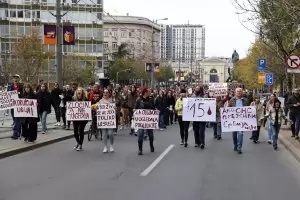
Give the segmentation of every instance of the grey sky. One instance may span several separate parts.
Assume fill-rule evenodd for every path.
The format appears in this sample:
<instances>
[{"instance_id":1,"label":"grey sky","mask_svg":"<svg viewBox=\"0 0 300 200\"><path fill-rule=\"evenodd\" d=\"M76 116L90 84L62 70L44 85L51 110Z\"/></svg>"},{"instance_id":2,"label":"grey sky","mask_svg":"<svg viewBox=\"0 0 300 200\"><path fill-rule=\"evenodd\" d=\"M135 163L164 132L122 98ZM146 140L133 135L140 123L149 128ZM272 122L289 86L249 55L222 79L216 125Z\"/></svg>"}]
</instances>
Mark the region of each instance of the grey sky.
<instances>
[{"instance_id":1,"label":"grey sky","mask_svg":"<svg viewBox=\"0 0 300 200\"><path fill-rule=\"evenodd\" d=\"M125 15L129 12L129 15L146 17L150 19L158 19L168 17L169 21L163 21L163 23L172 24L181 24L185 23L196 24L203 24L206 28L206 56L219 56L230 57L235 48L240 55L240 57L244 57L246 55L251 42L254 42L255 37L254 34L245 29L239 22L238 17L235 13L235 8L232 3L232 0L181 0L183 1L175 0L104 0L104 10L110 14Z\"/></svg>"}]
</instances>

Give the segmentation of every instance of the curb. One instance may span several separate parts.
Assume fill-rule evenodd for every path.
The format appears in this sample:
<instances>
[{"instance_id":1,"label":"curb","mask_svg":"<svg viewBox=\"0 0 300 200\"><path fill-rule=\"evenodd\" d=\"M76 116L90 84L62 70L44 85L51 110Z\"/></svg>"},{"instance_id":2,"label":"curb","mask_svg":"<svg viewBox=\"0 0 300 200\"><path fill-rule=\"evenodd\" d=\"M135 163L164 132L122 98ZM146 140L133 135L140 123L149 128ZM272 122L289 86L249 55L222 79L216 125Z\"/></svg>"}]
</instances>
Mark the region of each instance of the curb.
<instances>
[{"instance_id":1,"label":"curb","mask_svg":"<svg viewBox=\"0 0 300 200\"><path fill-rule=\"evenodd\" d=\"M12 130L8 132L11 132L11 135L3 136L0 136L0 138L0 140L3 139L11 138L13 131ZM58 127L51 127L53 128L49 128L46 130L54 130ZM0 130L0 134L1 135L1 133L4 133L8 131L4 131L2 132ZM38 133L40 132L42 131L38 131Z\"/></svg>"},{"instance_id":2,"label":"curb","mask_svg":"<svg viewBox=\"0 0 300 200\"><path fill-rule=\"evenodd\" d=\"M282 136L279 133L278 138L281 144L283 144L284 147L294 156L296 160L300 163L300 150L293 145L295 144L293 144L286 139Z\"/></svg>"},{"instance_id":3,"label":"curb","mask_svg":"<svg viewBox=\"0 0 300 200\"><path fill-rule=\"evenodd\" d=\"M45 146L56 143L73 138L75 136L72 134L70 135L64 136L62 137L47 141L31 145L10 151L2 153L0 153L0 159L7 158L5 157L10 157L14 155L18 154L32 150Z\"/></svg>"}]
</instances>

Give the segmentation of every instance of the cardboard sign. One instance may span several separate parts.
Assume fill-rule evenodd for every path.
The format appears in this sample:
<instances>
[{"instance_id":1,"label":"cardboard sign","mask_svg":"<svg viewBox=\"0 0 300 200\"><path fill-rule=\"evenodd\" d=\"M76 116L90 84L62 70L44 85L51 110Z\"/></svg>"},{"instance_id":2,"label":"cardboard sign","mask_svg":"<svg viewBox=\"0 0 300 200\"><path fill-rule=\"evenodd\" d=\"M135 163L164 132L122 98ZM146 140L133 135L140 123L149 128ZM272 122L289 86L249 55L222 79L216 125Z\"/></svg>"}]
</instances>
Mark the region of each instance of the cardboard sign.
<instances>
[{"instance_id":1,"label":"cardboard sign","mask_svg":"<svg viewBox=\"0 0 300 200\"><path fill-rule=\"evenodd\" d=\"M257 130L256 110L255 106L247 106L245 107L227 107L221 108L221 122L222 132L226 132L245 131L252 131Z\"/></svg>"},{"instance_id":2,"label":"cardboard sign","mask_svg":"<svg viewBox=\"0 0 300 200\"><path fill-rule=\"evenodd\" d=\"M18 100L13 100L14 104L14 116L17 117L34 118L38 118L37 107L37 100L35 99L16 99Z\"/></svg>"},{"instance_id":3,"label":"cardboard sign","mask_svg":"<svg viewBox=\"0 0 300 200\"><path fill-rule=\"evenodd\" d=\"M19 99L18 94L19 93L15 90L13 91L0 91L0 111L3 110L12 109L14 106L14 102L13 100Z\"/></svg>"},{"instance_id":4,"label":"cardboard sign","mask_svg":"<svg viewBox=\"0 0 300 200\"><path fill-rule=\"evenodd\" d=\"M228 87L227 83L210 83L208 84L209 88L209 93L211 97L226 96L228 93Z\"/></svg>"},{"instance_id":5,"label":"cardboard sign","mask_svg":"<svg viewBox=\"0 0 300 200\"><path fill-rule=\"evenodd\" d=\"M159 129L159 111L157 110L152 110L138 109L134 111L133 116L132 125L133 129Z\"/></svg>"},{"instance_id":6,"label":"cardboard sign","mask_svg":"<svg viewBox=\"0 0 300 200\"><path fill-rule=\"evenodd\" d=\"M97 127L100 128L116 128L116 111L115 109L116 107L114 103L109 103L111 104L98 104L97 115Z\"/></svg>"},{"instance_id":7,"label":"cardboard sign","mask_svg":"<svg viewBox=\"0 0 300 200\"><path fill-rule=\"evenodd\" d=\"M66 107L66 117L67 121L86 121L92 120L91 111L91 102L89 101L70 101L72 102L67 102Z\"/></svg>"},{"instance_id":8,"label":"cardboard sign","mask_svg":"<svg viewBox=\"0 0 300 200\"><path fill-rule=\"evenodd\" d=\"M183 98L183 121L190 121L209 122L215 122L216 120L216 99L214 98Z\"/></svg>"}]
</instances>

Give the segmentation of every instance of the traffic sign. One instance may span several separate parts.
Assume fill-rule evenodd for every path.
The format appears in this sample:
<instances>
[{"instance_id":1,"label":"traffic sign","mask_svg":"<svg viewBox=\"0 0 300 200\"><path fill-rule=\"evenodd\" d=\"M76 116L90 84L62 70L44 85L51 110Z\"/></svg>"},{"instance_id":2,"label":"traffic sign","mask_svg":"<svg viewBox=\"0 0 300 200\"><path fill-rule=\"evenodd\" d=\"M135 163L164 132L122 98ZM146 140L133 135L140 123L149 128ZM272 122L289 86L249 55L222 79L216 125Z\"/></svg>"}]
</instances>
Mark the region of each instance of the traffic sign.
<instances>
[{"instance_id":1,"label":"traffic sign","mask_svg":"<svg viewBox=\"0 0 300 200\"><path fill-rule=\"evenodd\" d=\"M268 73L265 75L265 79L266 85L270 85L268 86L273 85L273 73Z\"/></svg>"},{"instance_id":2,"label":"traffic sign","mask_svg":"<svg viewBox=\"0 0 300 200\"><path fill-rule=\"evenodd\" d=\"M300 65L300 57L296 55L289 55L286 60L286 62L288 66L288 68L295 69L299 67Z\"/></svg>"},{"instance_id":3,"label":"traffic sign","mask_svg":"<svg viewBox=\"0 0 300 200\"><path fill-rule=\"evenodd\" d=\"M258 83L261 84L265 84L266 82L266 73L264 72L258 72Z\"/></svg>"},{"instance_id":4,"label":"traffic sign","mask_svg":"<svg viewBox=\"0 0 300 200\"><path fill-rule=\"evenodd\" d=\"M267 63L266 59L258 59L258 64L257 62L258 67L258 71L261 72L265 72L266 70Z\"/></svg>"}]
</instances>

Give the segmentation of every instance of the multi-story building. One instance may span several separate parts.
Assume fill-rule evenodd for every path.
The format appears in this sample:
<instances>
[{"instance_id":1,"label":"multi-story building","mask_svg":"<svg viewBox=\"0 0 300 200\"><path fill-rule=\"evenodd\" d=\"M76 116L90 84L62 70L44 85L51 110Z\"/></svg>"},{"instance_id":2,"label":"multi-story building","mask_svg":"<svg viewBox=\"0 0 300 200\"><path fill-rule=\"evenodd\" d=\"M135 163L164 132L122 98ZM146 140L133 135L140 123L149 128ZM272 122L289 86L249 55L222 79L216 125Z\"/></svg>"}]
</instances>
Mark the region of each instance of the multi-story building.
<instances>
[{"instance_id":1,"label":"multi-story building","mask_svg":"<svg viewBox=\"0 0 300 200\"><path fill-rule=\"evenodd\" d=\"M159 60L160 54L160 26L147 18L134 16L120 16L105 15L103 18L104 25L103 29L104 39L104 58L105 62L104 66L108 67L109 61L113 60L112 54L117 51L119 46L123 43L127 44L127 49L130 51L131 57L151 62L151 61L155 60L155 61Z\"/></svg>"},{"instance_id":2,"label":"multi-story building","mask_svg":"<svg viewBox=\"0 0 300 200\"><path fill-rule=\"evenodd\" d=\"M76 55L78 58L78 65L85 66L87 62L92 63L96 68L98 75L104 70L101 69L103 65L102 63L103 51L102 45L103 41L102 28L103 24L102 20L103 4L102 6L103 0L96 0L92 1L86 0L61 0L61 7L63 16L61 21L63 26L68 25L75 27L75 45L63 45L63 55ZM33 29L38 32L38 34L42 41L44 34L44 24L54 25L56 22L55 14L56 10L56 0L0 0L0 51L2 63L7 61L7 58L13 54L12 49L12 44L19 38L23 36L32 34ZM49 59L48 66L48 80L49 78L49 72L53 79L49 81L55 80L55 75L56 70L55 65L55 57ZM54 45L45 44L44 47L46 51L56 51L56 46Z\"/></svg>"},{"instance_id":3,"label":"multi-story building","mask_svg":"<svg viewBox=\"0 0 300 200\"><path fill-rule=\"evenodd\" d=\"M161 25L161 60L166 62L179 63L194 63L199 60L205 57L205 27L202 25L182 24L184 25Z\"/></svg>"}]
</instances>

